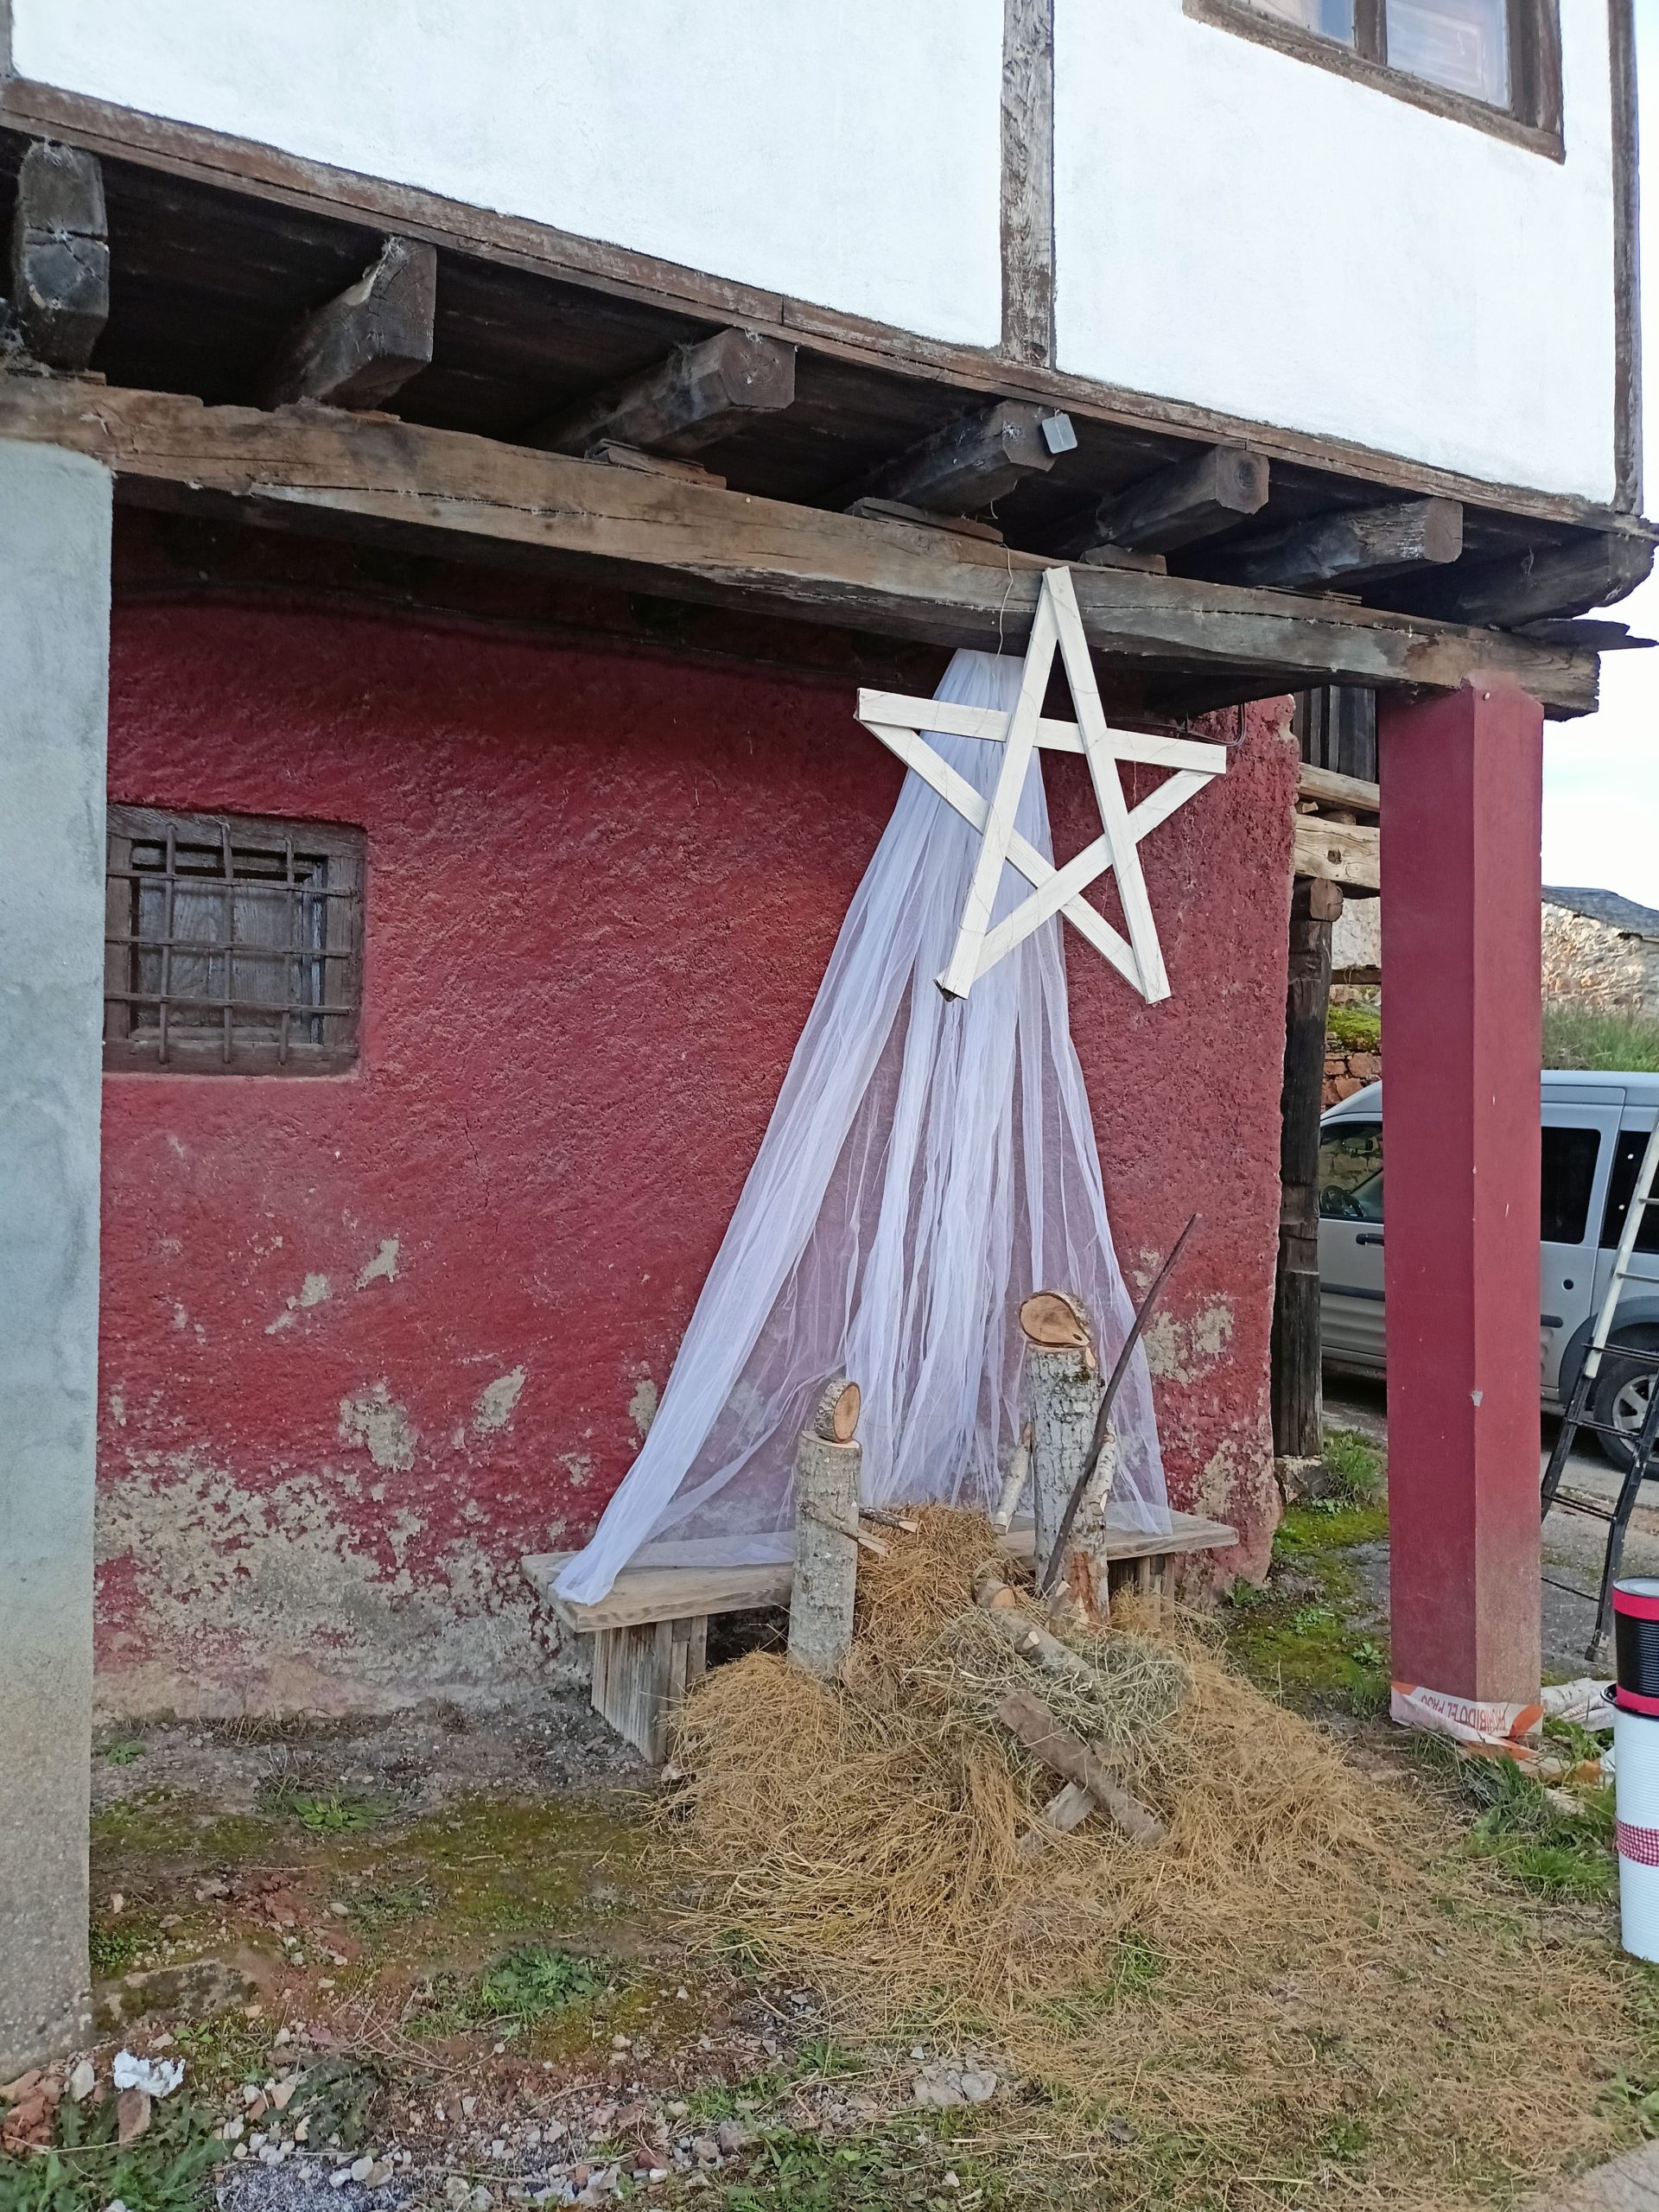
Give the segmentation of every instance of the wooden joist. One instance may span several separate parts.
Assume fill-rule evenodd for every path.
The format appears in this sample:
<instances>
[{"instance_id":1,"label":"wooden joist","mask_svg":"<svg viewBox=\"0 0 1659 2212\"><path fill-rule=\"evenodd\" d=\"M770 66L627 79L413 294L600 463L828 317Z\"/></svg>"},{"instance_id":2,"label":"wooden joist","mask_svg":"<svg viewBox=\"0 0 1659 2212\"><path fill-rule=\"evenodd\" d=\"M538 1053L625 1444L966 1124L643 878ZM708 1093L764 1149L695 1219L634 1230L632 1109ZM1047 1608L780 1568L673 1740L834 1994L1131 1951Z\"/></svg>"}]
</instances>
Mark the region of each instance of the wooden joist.
<instances>
[{"instance_id":1,"label":"wooden joist","mask_svg":"<svg viewBox=\"0 0 1659 2212\"><path fill-rule=\"evenodd\" d=\"M110 264L101 165L92 154L57 143L36 141L24 154L19 170L10 249L11 303L24 345L35 359L60 370L80 370L87 365L110 314Z\"/></svg>"},{"instance_id":2,"label":"wooden joist","mask_svg":"<svg viewBox=\"0 0 1659 2212\"><path fill-rule=\"evenodd\" d=\"M858 518L415 424L310 410L265 412L68 379L0 374L0 435L63 446L97 457L115 471L124 496L150 504L255 513L264 521L435 552L482 555L685 599L767 607L820 621L944 645L1017 649L1031 628L1046 560L991 542L901 522ZM1593 654L1411 616L1144 572L1084 566L1073 571L1077 601L1090 645L1151 677L1224 679L1237 696L1262 696L1325 683L1452 690L1476 670L1510 677L1559 715L1593 710L1599 668Z\"/></svg>"},{"instance_id":3,"label":"wooden joist","mask_svg":"<svg viewBox=\"0 0 1659 2212\"><path fill-rule=\"evenodd\" d=\"M359 279L301 322L284 344L267 374L263 395L268 407L307 400L346 409L379 408L432 359L435 303L436 252L427 242L392 236Z\"/></svg>"},{"instance_id":4,"label":"wooden joist","mask_svg":"<svg viewBox=\"0 0 1659 2212\"><path fill-rule=\"evenodd\" d=\"M1423 564L1442 565L1458 561L1463 547L1463 511L1459 503L1439 497L1393 502L1364 509L1339 511L1216 556L1216 574L1245 587L1300 590L1319 586L1354 587Z\"/></svg>"},{"instance_id":5,"label":"wooden joist","mask_svg":"<svg viewBox=\"0 0 1659 2212\"><path fill-rule=\"evenodd\" d=\"M734 327L681 349L622 388L545 420L531 434L531 445L583 455L607 442L653 452L685 456L728 435L757 414L780 411L794 404L796 384L796 346Z\"/></svg>"},{"instance_id":6,"label":"wooden joist","mask_svg":"<svg viewBox=\"0 0 1659 2212\"><path fill-rule=\"evenodd\" d=\"M1335 822L1312 815L1298 815L1294 819L1293 873L1294 877L1322 880L1354 892L1380 893L1380 831L1376 825Z\"/></svg>"},{"instance_id":7,"label":"wooden joist","mask_svg":"<svg viewBox=\"0 0 1659 2212\"><path fill-rule=\"evenodd\" d=\"M1389 596L1423 601L1444 619L1510 627L1535 621L1575 616L1621 599L1648 577L1654 561L1654 543L1643 536L1600 536L1491 562L1474 563Z\"/></svg>"},{"instance_id":8,"label":"wooden joist","mask_svg":"<svg viewBox=\"0 0 1659 2212\"><path fill-rule=\"evenodd\" d=\"M1076 448L1077 439L1069 416L1026 403L1004 400L987 410L957 421L881 469L861 487L861 498L879 497L935 512L960 514L978 512L1007 493L1026 476L1051 470L1058 454Z\"/></svg>"},{"instance_id":9,"label":"wooden joist","mask_svg":"<svg viewBox=\"0 0 1659 2212\"><path fill-rule=\"evenodd\" d=\"M1217 446L1186 461L1166 469L1107 500L1057 549L1075 557L1086 557L1095 548L1112 546L1144 553L1167 553L1231 526L1257 512L1266 504L1269 491L1270 467L1266 456L1243 447Z\"/></svg>"},{"instance_id":10,"label":"wooden joist","mask_svg":"<svg viewBox=\"0 0 1659 2212\"><path fill-rule=\"evenodd\" d=\"M1339 817L1352 819L1362 814L1375 817L1380 810L1380 786L1373 782L1305 762L1298 768L1297 798L1312 801L1321 809L1338 810Z\"/></svg>"}]
</instances>

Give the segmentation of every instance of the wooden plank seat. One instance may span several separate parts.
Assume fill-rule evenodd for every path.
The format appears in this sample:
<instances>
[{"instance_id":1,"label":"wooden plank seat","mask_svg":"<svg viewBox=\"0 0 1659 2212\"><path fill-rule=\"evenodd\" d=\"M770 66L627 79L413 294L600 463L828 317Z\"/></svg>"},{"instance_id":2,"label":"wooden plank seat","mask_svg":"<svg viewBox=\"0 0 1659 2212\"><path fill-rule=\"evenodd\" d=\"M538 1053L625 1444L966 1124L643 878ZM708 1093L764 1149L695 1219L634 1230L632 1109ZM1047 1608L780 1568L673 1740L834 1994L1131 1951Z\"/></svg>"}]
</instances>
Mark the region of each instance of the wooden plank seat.
<instances>
[{"instance_id":1,"label":"wooden plank seat","mask_svg":"<svg viewBox=\"0 0 1659 2212\"><path fill-rule=\"evenodd\" d=\"M794 1573L790 1561L727 1568L645 1567L623 1569L607 1596L589 1605L570 1602L556 1595L554 1586L571 1552L524 1555L520 1565L540 1599L565 1627L594 1637L593 1707L628 1743L655 1763L664 1758L670 1713L706 1671L708 1623L714 1614L787 1606ZM1173 1595L1183 1556L1230 1547L1238 1540L1232 1527L1201 1517L1173 1511L1168 1532L1122 1531L1108 1541L1110 1585ZM1034 1529L1029 1522L1015 1524L1002 1541L1010 1558L1030 1560L1034 1550Z\"/></svg>"}]
</instances>

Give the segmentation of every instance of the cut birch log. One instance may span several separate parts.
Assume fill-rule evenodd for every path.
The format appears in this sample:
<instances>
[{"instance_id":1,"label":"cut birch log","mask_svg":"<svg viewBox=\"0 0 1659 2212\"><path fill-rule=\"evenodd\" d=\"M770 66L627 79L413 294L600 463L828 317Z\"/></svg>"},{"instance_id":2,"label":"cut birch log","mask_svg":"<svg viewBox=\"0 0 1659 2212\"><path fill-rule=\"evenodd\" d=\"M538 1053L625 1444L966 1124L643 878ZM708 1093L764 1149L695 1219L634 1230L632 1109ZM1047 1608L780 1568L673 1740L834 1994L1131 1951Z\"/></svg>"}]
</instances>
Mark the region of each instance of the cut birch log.
<instances>
[{"instance_id":1,"label":"cut birch log","mask_svg":"<svg viewBox=\"0 0 1659 2212\"><path fill-rule=\"evenodd\" d=\"M983 1570L976 1583L976 1598L997 1636L1024 1657L1053 1673L1065 1675L1099 1689L1101 1676L1082 1656L1031 1619L1020 1606L1016 1593L991 1569Z\"/></svg>"},{"instance_id":2,"label":"cut birch log","mask_svg":"<svg viewBox=\"0 0 1659 2212\"><path fill-rule=\"evenodd\" d=\"M1020 1319L1027 1337L1026 1377L1032 1430L1031 1467L1035 1524L1035 1557L1040 1567L1052 1554L1090 1454L1104 1385L1092 1348L1091 1333L1074 1301L1056 1294L1039 1294L1022 1305ZM1086 1527L1076 1551L1084 1554L1073 1569L1075 1553L1062 1560L1060 1570L1089 1616L1103 1621L1109 1614L1105 1565L1091 1566L1087 1554ZM1053 1341L1065 1329L1061 1315L1071 1313L1073 1328L1069 1341Z\"/></svg>"},{"instance_id":3,"label":"cut birch log","mask_svg":"<svg viewBox=\"0 0 1659 2212\"><path fill-rule=\"evenodd\" d=\"M839 1378L826 1389L798 1443L794 1475L796 1500L795 1565L790 1610L789 1657L797 1664L826 1680L838 1677L851 1650L858 1554L861 1544L882 1551L876 1540L864 1536L857 1526L861 1448L851 1439L859 1405L856 1387Z\"/></svg>"},{"instance_id":4,"label":"cut birch log","mask_svg":"<svg viewBox=\"0 0 1659 2212\"><path fill-rule=\"evenodd\" d=\"M997 1506L992 1516L992 1526L1000 1534L1005 1533L1011 1525L1029 1480L1032 1437L1031 1423L1027 1421L1021 1427Z\"/></svg>"},{"instance_id":5,"label":"cut birch log","mask_svg":"<svg viewBox=\"0 0 1659 2212\"><path fill-rule=\"evenodd\" d=\"M1084 1790L1132 1842L1151 1845L1162 1841L1166 1831L1159 1818L1120 1785L1099 1758L1087 1745L1060 1724L1043 1700L1027 1692L1010 1692L997 1707L997 1719L1032 1754L1065 1780Z\"/></svg>"}]
</instances>

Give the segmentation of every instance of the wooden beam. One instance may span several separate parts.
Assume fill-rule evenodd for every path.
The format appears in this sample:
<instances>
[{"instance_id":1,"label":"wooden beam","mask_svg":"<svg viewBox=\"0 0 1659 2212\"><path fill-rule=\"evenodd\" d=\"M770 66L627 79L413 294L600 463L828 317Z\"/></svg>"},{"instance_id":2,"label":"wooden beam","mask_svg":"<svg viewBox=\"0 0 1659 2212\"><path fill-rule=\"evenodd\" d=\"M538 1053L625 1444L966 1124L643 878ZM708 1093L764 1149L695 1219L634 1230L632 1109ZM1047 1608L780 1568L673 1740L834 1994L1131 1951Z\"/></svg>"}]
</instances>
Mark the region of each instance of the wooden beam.
<instances>
[{"instance_id":1,"label":"wooden beam","mask_svg":"<svg viewBox=\"0 0 1659 2212\"><path fill-rule=\"evenodd\" d=\"M11 304L26 347L35 359L54 368L73 371L86 368L110 315L110 266L105 199L100 165L96 156L72 147L39 141L28 149L20 165L10 251Z\"/></svg>"},{"instance_id":2,"label":"wooden beam","mask_svg":"<svg viewBox=\"0 0 1659 2212\"><path fill-rule=\"evenodd\" d=\"M1380 786L1376 783L1303 762L1298 770L1297 797L1313 800L1321 805L1376 816L1380 810Z\"/></svg>"},{"instance_id":3,"label":"wooden beam","mask_svg":"<svg viewBox=\"0 0 1659 2212\"><path fill-rule=\"evenodd\" d=\"M1353 891L1374 893L1380 891L1380 831L1376 824L1340 823L1310 815L1298 815L1294 821L1293 876L1325 880Z\"/></svg>"},{"instance_id":4,"label":"wooden beam","mask_svg":"<svg viewBox=\"0 0 1659 2212\"><path fill-rule=\"evenodd\" d=\"M673 352L667 359L622 387L543 422L531 435L529 442L538 447L584 455L606 442L676 455L690 454L739 429L753 415L785 410L795 401L796 346L734 327Z\"/></svg>"},{"instance_id":5,"label":"wooden beam","mask_svg":"<svg viewBox=\"0 0 1659 2212\"><path fill-rule=\"evenodd\" d=\"M972 537L894 520L861 519L423 426L312 409L275 413L204 404L188 397L22 375L0 375L0 434L87 452L116 471L122 497L156 505L249 514L303 531L511 562L689 600L766 607L811 620L945 645L1018 648L1032 627L1045 560ZM1135 571L1081 566L1072 575L1088 643L1147 676L1226 678L1256 697L1335 681L1385 689L1454 690L1476 670L1506 676L1560 715L1593 710L1598 664L1592 654L1387 613Z\"/></svg>"},{"instance_id":6,"label":"wooden beam","mask_svg":"<svg viewBox=\"0 0 1659 2212\"><path fill-rule=\"evenodd\" d=\"M379 408L432 360L435 302L436 250L426 242L392 236L359 279L301 322L287 339L266 375L263 397L270 407L307 400L348 409Z\"/></svg>"},{"instance_id":7,"label":"wooden beam","mask_svg":"<svg viewBox=\"0 0 1659 2212\"><path fill-rule=\"evenodd\" d=\"M1096 547L1121 547L1144 553L1166 553L1229 527L1260 511L1269 493L1269 464L1266 456L1243 447L1215 447L1185 462L1166 469L1100 504L1090 518L1055 549L1071 557L1086 557Z\"/></svg>"},{"instance_id":8,"label":"wooden beam","mask_svg":"<svg viewBox=\"0 0 1659 2212\"><path fill-rule=\"evenodd\" d=\"M1332 513L1249 545L1218 552L1211 566L1219 578L1248 587L1300 590L1319 586L1356 586L1422 564L1443 565L1459 560L1463 546L1463 509L1459 502L1430 497Z\"/></svg>"},{"instance_id":9,"label":"wooden beam","mask_svg":"<svg viewBox=\"0 0 1659 2212\"><path fill-rule=\"evenodd\" d=\"M1054 0L1004 0L1002 73L1001 233L1002 275L1002 345L1004 353L1017 361L1051 365L1054 345Z\"/></svg>"},{"instance_id":10,"label":"wooden beam","mask_svg":"<svg viewBox=\"0 0 1659 2212\"><path fill-rule=\"evenodd\" d=\"M1341 892L1327 880L1294 882L1289 931L1286 1031L1281 1106L1281 1197L1270 1358L1270 1391L1274 1451L1276 1458L1317 1461L1323 1453L1318 1195L1319 1135L1333 925L1342 908Z\"/></svg>"},{"instance_id":11,"label":"wooden beam","mask_svg":"<svg viewBox=\"0 0 1659 2212\"><path fill-rule=\"evenodd\" d=\"M1535 621L1572 617L1623 598L1647 577L1654 562L1654 544L1648 536L1608 534L1471 565L1445 577L1389 592L1390 600L1432 602L1433 611L1445 619L1510 627Z\"/></svg>"},{"instance_id":12,"label":"wooden beam","mask_svg":"<svg viewBox=\"0 0 1659 2212\"><path fill-rule=\"evenodd\" d=\"M861 498L878 497L937 512L968 514L981 511L1011 491L1025 476L1050 471L1058 453L1076 448L1077 439L1068 416L1023 402L1002 401L989 409L957 420L878 472L861 488Z\"/></svg>"}]
</instances>

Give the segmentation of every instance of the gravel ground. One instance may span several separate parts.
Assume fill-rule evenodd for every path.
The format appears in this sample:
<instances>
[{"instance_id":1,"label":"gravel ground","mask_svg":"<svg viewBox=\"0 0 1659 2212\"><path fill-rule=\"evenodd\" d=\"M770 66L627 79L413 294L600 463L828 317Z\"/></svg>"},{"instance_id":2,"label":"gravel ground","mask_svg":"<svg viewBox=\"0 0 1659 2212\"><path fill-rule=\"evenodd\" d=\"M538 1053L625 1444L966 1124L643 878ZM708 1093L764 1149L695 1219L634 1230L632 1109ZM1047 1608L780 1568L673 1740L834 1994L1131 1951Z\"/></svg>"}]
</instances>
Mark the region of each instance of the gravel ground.
<instances>
[{"instance_id":1,"label":"gravel ground","mask_svg":"<svg viewBox=\"0 0 1659 2212\"><path fill-rule=\"evenodd\" d=\"M1543 1525L1542 1660L1547 1674L1571 1676L1586 1671L1586 1646L1591 1629L1606 1534L1605 1524L1558 1505ZM1356 1430L1382 1447L1387 1444L1386 1389L1381 1382L1327 1374L1325 1406L1329 1422ZM1659 1573L1659 1483L1649 1483L1630 1522L1623 1558L1628 1572ZM1616 1497L1620 1477L1596 1450L1576 1451L1569 1460L1562 1487L1611 1506ZM1358 1547L1351 1555L1361 1573L1363 1592L1379 1622L1387 1617L1389 1547L1384 1543ZM1559 1423L1544 1415L1540 1476L1554 1442Z\"/></svg>"}]
</instances>

